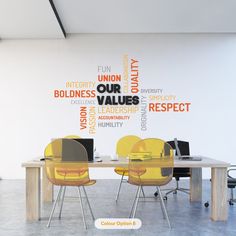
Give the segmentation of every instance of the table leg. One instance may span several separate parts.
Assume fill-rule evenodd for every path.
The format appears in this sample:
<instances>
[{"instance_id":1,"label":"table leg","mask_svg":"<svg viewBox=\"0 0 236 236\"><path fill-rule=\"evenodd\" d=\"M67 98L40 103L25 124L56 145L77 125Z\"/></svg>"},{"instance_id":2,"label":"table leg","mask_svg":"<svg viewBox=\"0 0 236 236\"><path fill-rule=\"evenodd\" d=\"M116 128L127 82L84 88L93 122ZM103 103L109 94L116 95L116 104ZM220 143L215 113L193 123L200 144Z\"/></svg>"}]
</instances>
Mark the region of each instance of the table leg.
<instances>
[{"instance_id":1,"label":"table leg","mask_svg":"<svg viewBox=\"0 0 236 236\"><path fill-rule=\"evenodd\" d=\"M211 171L211 219L214 221L226 221L228 217L228 213L227 194L227 168L220 167L222 168L212 168Z\"/></svg>"},{"instance_id":2,"label":"table leg","mask_svg":"<svg viewBox=\"0 0 236 236\"><path fill-rule=\"evenodd\" d=\"M202 200L202 168L191 168L190 186L190 201L194 202L198 202Z\"/></svg>"},{"instance_id":3,"label":"table leg","mask_svg":"<svg viewBox=\"0 0 236 236\"><path fill-rule=\"evenodd\" d=\"M43 202L52 202L53 200L53 185L48 179L46 174L46 170L44 166L42 169L43 174L42 185L42 194Z\"/></svg>"},{"instance_id":4,"label":"table leg","mask_svg":"<svg viewBox=\"0 0 236 236\"><path fill-rule=\"evenodd\" d=\"M40 168L36 167L37 168L27 168L26 166L26 217L28 221L37 220L41 219L40 218L40 211L41 207L40 200Z\"/></svg>"}]
</instances>

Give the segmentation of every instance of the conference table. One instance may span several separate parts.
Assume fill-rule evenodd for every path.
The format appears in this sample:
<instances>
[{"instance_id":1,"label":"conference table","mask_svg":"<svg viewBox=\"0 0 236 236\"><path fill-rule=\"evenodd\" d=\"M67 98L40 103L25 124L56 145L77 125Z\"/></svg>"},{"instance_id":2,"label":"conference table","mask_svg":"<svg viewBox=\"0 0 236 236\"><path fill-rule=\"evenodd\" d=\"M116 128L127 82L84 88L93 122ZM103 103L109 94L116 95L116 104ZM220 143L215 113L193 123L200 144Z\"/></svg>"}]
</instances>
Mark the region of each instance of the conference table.
<instances>
[{"instance_id":1,"label":"conference table","mask_svg":"<svg viewBox=\"0 0 236 236\"><path fill-rule=\"evenodd\" d=\"M214 221L227 221L228 215L227 190L227 169L231 164L206 157L202 157L201 161L180 160L176 159L174 161L174 168L184 168L186 167L191 169L190 186L190 202L202 202L202 168L211 168L211 219ZM53 186L47 179L45 168L45 161L40 161L40 157L38 159L22 163L22 167L24 167L26 171L26 220L31 221L40 220L41 202L41 195L42 197L42 202L53 202ZM121 158L117 161L112 161L109 156L103 156L101 162L89 162L89 168L108 168L120 166L124 167L128 167L128 160L125 158ZM41 174L42 176L42 186L41 183Z\"/></svg>"}]
</instances>

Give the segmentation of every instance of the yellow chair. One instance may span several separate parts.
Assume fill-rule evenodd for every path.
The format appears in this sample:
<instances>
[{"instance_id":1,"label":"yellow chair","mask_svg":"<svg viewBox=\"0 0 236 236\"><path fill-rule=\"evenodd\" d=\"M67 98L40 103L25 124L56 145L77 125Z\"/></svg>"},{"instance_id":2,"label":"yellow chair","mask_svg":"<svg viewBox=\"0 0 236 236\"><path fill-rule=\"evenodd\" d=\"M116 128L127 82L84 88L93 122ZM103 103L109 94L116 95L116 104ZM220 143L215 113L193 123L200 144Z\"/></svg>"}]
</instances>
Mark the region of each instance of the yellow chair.
<instances>
[{"instance_id":1,"label":"yellow chair","mask_svg":"<svg viewBox=\"0 0 236 236\"><path fill-rule=\"evenodd\" d=\"M80 136L76 135L68 135L63 138L71 139L75 139L82 138Z\"/></svg>"},{"instance_id":2,"label":"yellow chair","mask_svg":"<svg viewBox=\"0 0 236 236\"><path fill-rule=\"evenodd\" d=\"M83 203L81 195L81 188L83 189L88 205L90 212L92 216L93 220L95 220L84 186L92 185L96 183L96 181L89 178L88 157L87 152L83 145L76 141L72 139L54 139L50 144L50 149L51 153L50 157L45 156L45 163L46 173L48 178L51 183L60 187L59 191L53 206L48 222L47 227L50 227L52 217L54 213L57 204L62 194L62 199L60 207L59 218L60 220L61 216L62 210L65 194L65 190L66 186L73 186L78 187L79 197L83 219L85 229L87 229L84 213ZM68 161L72 154L79 158L79 161L73 162ZM45 150L45 153L48 154L48 145Z\"/></svg>"},{"instance_id":3,"label":"yellow chair","mask_svg":"<svg viewBox=\"0 0 236 236\"><path fill-rule=\"evenodd\" d=\"M130 155L128 167L128 183L139 186L138 187L135 198L131 210L130 217L134 218L139 200L141 189L141 187L146 186L156 186L160 199L161 206L164 217L168 220L167 221L170 228L170 224L169 219L160 189L160 186L165 185L171 181L173 174L174 159L173 158L173 150L171 146L163 140L151 138L142 140L136 143L133 147Z\"/></svg>"},{"instance_id":4,"label":"yellow chair","mask_svg":"<svg viewBox=\"0 0 236 236\"><path fill-rule=\"evenodd\" d=\"M125 136L118 140L117 144L116 145L116 153L118 156L119 157L128 157L134 144L141 140L142 139L137 136L131 135L127 135L129 136ZM116 197L116 201L118 201L120 191L122 183L127 181L123 179L125 178L123 177L128 176L128 168L122 167L117 167L113 170L119 175L121 175L121 178Z\"/></svg>"}]
</instances>

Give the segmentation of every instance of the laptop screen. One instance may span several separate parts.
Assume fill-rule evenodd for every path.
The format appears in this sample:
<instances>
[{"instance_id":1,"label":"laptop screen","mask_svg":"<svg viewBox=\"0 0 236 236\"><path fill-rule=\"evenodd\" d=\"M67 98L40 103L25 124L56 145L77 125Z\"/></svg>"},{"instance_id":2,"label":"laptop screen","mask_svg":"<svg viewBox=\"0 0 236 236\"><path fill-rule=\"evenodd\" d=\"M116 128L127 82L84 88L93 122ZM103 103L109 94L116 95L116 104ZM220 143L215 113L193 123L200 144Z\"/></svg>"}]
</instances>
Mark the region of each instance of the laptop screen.
<instances>
[{"instance_id":1,"label":"laptop screen","mask_svg":"<svg viewBox=\"0 0 236 236\"><path fill-rule=\"evenodd\" d=\"M76 141L82 144L85 148L87 152L88 156L88 161L91 162L94 160L94 139L90 138L83 138L79 139L73 139Z\"/></svg>"},{"instance_id":2,"label":"laptop screen","mask_svg":"<svg viewBox=\"0 0 236 236\"><path fill-rule=\"evenodd\" d=\"M94 143L93 139L72 139L74 140L82 145L83 145L86 150L88 155L88 159L84 160L82 159L85 158L80 155L79 154L79 149L76 147L77 145L69 139L63 139L62 144L62 161L70 162L87 161L92 162L93 160L93 143Z\"/></svg>"}]
</instances>

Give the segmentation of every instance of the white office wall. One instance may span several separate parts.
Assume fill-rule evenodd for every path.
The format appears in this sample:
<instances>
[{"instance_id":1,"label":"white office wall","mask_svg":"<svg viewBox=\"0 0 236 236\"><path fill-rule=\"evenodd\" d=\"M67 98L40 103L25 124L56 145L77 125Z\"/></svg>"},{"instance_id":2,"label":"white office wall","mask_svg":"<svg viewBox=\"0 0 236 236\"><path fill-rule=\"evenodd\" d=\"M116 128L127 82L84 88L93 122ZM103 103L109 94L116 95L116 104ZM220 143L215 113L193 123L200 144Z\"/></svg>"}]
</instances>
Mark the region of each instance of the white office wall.
<instances>
[{"instance_id":1,"label":"white office wall","mask_svg":"<svg viewBox=\"0 0 236 236\"><path fill-rule=\"evenodd\" d=\"M116 128L98 129L95 137L96 147L101 154L113 154L115 150L115 144L118 138L127 134L135 134L144 137L157 137L168 140L177 137L183 140L190 140L191 154L199 154L236 164L234 143L236 130L235 126L236 114L235 110L236 92L236 36L232 34L226 35L196 35L177 35L173 34L161 35L149 34L151 35L85 35L71 36L65 40L18 40L0 41L0 104L1 109L0 122L0 141L1 153L0 176L4 178L24 178L24 169L20 167L22 162L32 159L43 154L44 146L54 137L61 137L68 134L76 134L89 137L81 132L79 126L79 105L70 105L67 100L57 100L53 98L53 89L65 88L65 81L96 81L97 65L111 65L114 72L122 74L122 60L124 53L139 60L140 80L143 88L161 88L168 94L175 94L180 101L188 101L192 103L190 113L174 113L148 114L148 128L146 132L140 131L139 118L133 118L120 129ZM93 170L91 175L95 178L116 178L112 170ZM209 178L211 172L207 169L204 173L204 178Z\"/></svg>"}]
</instances>

